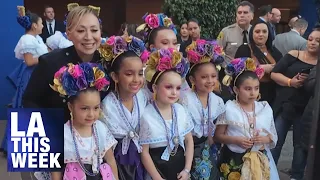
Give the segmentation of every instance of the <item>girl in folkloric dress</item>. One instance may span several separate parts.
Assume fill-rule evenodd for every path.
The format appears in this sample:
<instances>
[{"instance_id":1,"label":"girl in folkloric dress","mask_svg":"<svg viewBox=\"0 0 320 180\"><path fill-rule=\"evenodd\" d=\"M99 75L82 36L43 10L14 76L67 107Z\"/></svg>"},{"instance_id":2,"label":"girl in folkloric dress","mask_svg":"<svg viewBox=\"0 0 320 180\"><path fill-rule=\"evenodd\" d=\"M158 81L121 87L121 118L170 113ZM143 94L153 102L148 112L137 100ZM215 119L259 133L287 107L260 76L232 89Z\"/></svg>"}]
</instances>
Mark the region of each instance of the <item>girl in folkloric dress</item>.
<instances>
[{"instance_id":1,"label":"girl in folkloric dress","mask_svg":"<svg viewBox=\"0 0 320 180\"><path fill-rule=\"evenodd\" d=\"M144 80L143 75L143 64L148 59L149 53L146 49L143 42L139 39L135 37L130 37L124 38L120 36L111 36L99 49L100 52L103 58L103 62L109 71L111 78L111 86L109 90L109 94L104 98L102 105L103 113L104 117L101 121L105 122L113 135L119 142L115 149L115 157L118 165L119 177L120 180L143 180L144 174L144 169L140 159L141 147L139 144L139 136L140 120L149 99L141 88L143 85Z\"/></svg>"},{"instance_id":2,"label":"girl in folkloric dress","mask_svg":"<svg viewBox=\"0 0 320 180\"><path fill-rule=\"evenodd\" d=\"M148 86L153 93L154 101L146 107L141 119L139 136L140 134L140 143L142 146L142 162L148 173L145 179L168 179L172 180L177 179L185 180L189 179L193 156L194 147L193 146L193 140L191 132L193 128L193 124L184 107L180 104L176 103L179 97L182 81L182 77L184 77L188 71L188 64L182 56L182 54L175 49L170 48L168 49L161 49L152 53L148 61L148 66L146 70L146 79L148 83Z\"/></svg>"},{"instance_id":3,"label":"girl in folkloric dress","mask_svg":"<svg viewBox=\"0 0 320 180\"><path fill-rule=\"evenodd\" d=\"M223 99L213 93L213 89L218 81L218 72L216 67L224 61L221 51L222 48L213 41L207 41L199 39L200 40L194 41L186 48L187 56L191 66L188 75L192 90L181 93L181 98L180 100L182 104L187 110L194 124L194 128L192 132L194 143L194 149L195 147L193 165L191 172L191 179L214 180L219 179L219 171L217 167L217 162L218 152L216 147L213 149L210 148L213 143L213 136L215 129L215 124L216 120L225 110Z\"/></svg>"},{"instance_id":4,"label":"girl in folkloric dress","mask_svg":"<svg viewBox=\"0 0 320 180\"><path fill-rule=\"evenodd\" d=\"M99 91L105 91L109 85L109 79L100 65L89 63L76 64L78 65L68 64L55 73L54 84L49 86L63 96L68 96L68 107L70 111L71 118L64 126L64 168L63 179L66 180L82 179L93 180L109 180L118 179L118 175L116 163L113 153L113 148L117 143L105 124L98 120L101 111L100 106L100 95ZM43 174L39 173L35 174L38 179L43 180ZM61 179L63 177L57 178L56 173L54 178Z\"/></svg>"},{"instance_id":5,"label":"girl in folkloric dress","mask_svg":"<svg viewBox=\"0 0 320 180\"><path fill-rule=\"evenodd\" d=\"M171 19L166 15L161 13L157 14L147 13L142 18L144 21L144 23L140 25L137 29L138 32L144 32L144 40L146 44L146 46L151 52L156 50L163 49L173 48L179 50L180 45L178 44L177 35L177 31ZM185 80L183 80L182 89L182 91L186 91L190 89L190 88ZM145 85L145 88L149 94L152 94L148 89Z\"/></svg>"},{"instance_id":6,"label":"girl in folkloric dress","mask_svg":"<svg viewBox=\"0 0 320 180\"><path fill-rule=\"evenodd\" d=\"M264 70L260 67L256 67L254 60L250 58L240 58L232 61L226 68L226 74L228 74L223 80L223 84L230 86L231 82L233 82L233 89L236 95L236 100L226 102L226 112L217 120L216 127L215 136L218 141L224 144L224 146L221 151L220 166L221 178L224 180L231 179L235 180L239 179L244 180L275 180L279 179L277 169L270 151L270 149L274 148L277 142L277 135L274 124L273 112L269 104L265 101L257 101L260 95L259 92L259 78L263 77Z\"/></svg>"},{"instance_id":7,"label":"girl in folkloric dress","mask_svg":"<svg viewBox=\"0 0 320 180\"><path fill-rule=\"evenodd\" d=\"M38 63L38 57L46 53L48 53L48 49L39 35L42 33L43 24L42 23L42 19L37 15L33 13L25 13L25 8L22 6L18 6L19 15L17 18L18 23L25 29L26 33L21 37L16 46L14 50L16 58L23 61L7 78L12 82L16 89L15 96L14 94L12 105L13 108L22 108L22 96L25 90L32 72L34 68ZM7 151L6 142L6 134L2 143L1 150L2 148L5 152Z\"/></svg>"},{"instance_id":8,"label":"girl in folkloric dress","mask_svg":"<svg viewBox=\"0 0 320 180\"><path fill-rule=\"evenodd\" d=\"M63 33L59 31L56 31L55 34L47 38L46 43L48 47L52 50L57 49L67 48L74 45L73 44L72 41L69 40L66 33ZM69 3L67 6L68 12L65 16L66 18L68 14L72 9L79 6L79 4L77 3ZM91 6L87 6L89 7L97 10L97 16L99 16L100 8L100 7ZM106 39L107 38L101 38L101 44L105 43ZM67 23L66 19L64 22L65 26ZM99 20L101 24L101 20L99 18Z\"/></svg>"}]
</instances>

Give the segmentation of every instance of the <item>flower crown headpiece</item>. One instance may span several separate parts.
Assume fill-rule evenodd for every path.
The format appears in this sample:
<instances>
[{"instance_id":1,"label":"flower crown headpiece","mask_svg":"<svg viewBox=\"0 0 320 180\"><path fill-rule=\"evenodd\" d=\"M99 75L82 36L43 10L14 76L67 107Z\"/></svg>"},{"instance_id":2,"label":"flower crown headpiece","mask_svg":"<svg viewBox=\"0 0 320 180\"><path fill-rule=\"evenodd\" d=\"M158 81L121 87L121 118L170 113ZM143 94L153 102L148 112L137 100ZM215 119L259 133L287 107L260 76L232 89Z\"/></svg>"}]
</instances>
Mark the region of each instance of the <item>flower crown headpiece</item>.
<instances>
[{"instance_id":1,"label":"flower crown headpiece","mask_svg":"<svg viewBox=\"0 0 320 180\"><path fill-rule=\"evenodd\" d=\"M223 84L227 86L230 86L233 79L234 76L234 86L235 84L235 83L240 74L245 71L252 71L256 73L259 79L261 79L264 74L264 69L256 65L255 61L251 58L244 57L242 58L238 58L234 59L226 66L225 71L226 74L222 81Z\"/></svg>"},{"instance_id":2,"label":"flower crown headpiece","mask_svg":"<svg viewBox=\"0 0 320 180\"><path fill-rule=\"evenodd\" d=\"M127 51L133 51L137 56L141 58L142 62L142 63L146 63L148 59L150 54L148 50L147 50L143 41L133 36L127 37L126 38L119 36L112 36L108 38L104 44L101 44L98 50L100 53L104 61L112 66L116 58L123 53Z\"/></svg>"},{"instance_id":3,"label":"flower crown headpiece","mask_svg":"<svg viewBox=\"0 0 320 180\"><path fill-rule=\"evenodd\" d=\"M53 90L60 93L61 95L69 97L75 95L80 91L84 90L91 87L95 88L99 91L106 91L108 88L110 83L109 78L100 65L91 63L87 63L75 64L69 63L68 65L61 68L54 74L54 81L53 79L54 84L50 86Z\"/></svg>"},{"instance_id":4,"label":"flower crown headpiece","mask_svg":"<svg viewBox=\"0 0 320 180\"><path fill-rule=\"evenodd\" d=\"M67 5L67 9L68 11L65 15L64 25L68 24L67 23L67 20L66 20L69 13L69 12L75 8L81 6L77 3L70 3L68 4ZM96 7L96 6L89 5L88 7L92 9L97 16L98 18L100 14L101 9L100 7ZM101 21L102 22L100 18L99 18L99 22L101 25Z\"/></svg>"},{"instance_id":5,"label":"flower crown headpiece","mask_svg":"<svg viewBox=\"0 0 320 180\"><path fill-rule=\"evenodd\" d=\"M176 30L175 26L170 18L166 15L162 13L156 14L154 14L146 13L142 18L145 23L144 23L137 27L136 32L139 32L144 31L144 37L147 42L148 40L152 30L157 28L160 27L165 27L169 28L173 30L175 34L177 34L177 30Z\"/></svg>"},{"instance_id":6,"label":"flower crown headpiece","mask_svg":"<svg viewBox=\"0 0 320 180\"><path fill-rule=\"evenodd\" d=\"M200 39L194 41L186 48L187 56L188 59L191 64L190 72L194 66L198 64L210 62L216 65L217 69L220 70L221 68L220 64L224 62L224 58L225 54L222 47L218 45L216 41L208 41Z\"/></svg>"},{"instance_id":7,"label":"flower crown headpiece","mask_svg":"<svg viewBox=\"0 0 320 180\"><path fill-rule=\"evenodd\" d=\"M169 70L173 70L180 74L183 78L185 78L187 73L189 70L189 64L186 58L183 57L181 53L177 50L173 48L168 48L170 49L162 49L155 51L151 53L148 61L148 65L145 71L145 77L148 82L151 82L154 77L154 83L157 83L156 82L162 73ZM161 72L157 74L157 78L153 76L158 72Z\"/></svg>"},{"instance_id":8,"label":"flower crown headpiece","mask_svg":"<svg viewBox=\"0 0 320 180\"><path fill-rule=\"evenodd\" d=\"M30 15L26 15L25 8L24 6L17 6L18 12L17 22L24 28L28 30L31 29L32 23L29 16Z\"/></svg>"}]
</instances>

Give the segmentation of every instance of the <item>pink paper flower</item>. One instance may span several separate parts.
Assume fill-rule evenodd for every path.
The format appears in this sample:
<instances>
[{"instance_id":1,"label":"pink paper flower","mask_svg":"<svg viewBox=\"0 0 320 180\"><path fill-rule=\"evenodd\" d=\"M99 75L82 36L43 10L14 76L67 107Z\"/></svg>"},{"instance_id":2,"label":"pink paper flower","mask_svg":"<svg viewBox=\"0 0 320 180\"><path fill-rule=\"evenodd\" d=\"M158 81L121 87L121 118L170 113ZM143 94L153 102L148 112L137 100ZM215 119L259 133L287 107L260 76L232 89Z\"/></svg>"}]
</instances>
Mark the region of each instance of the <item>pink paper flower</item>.
<instances>
[{"instance_id":1,"label":"pink paper flower","mask_svg":"<svg viewBox=\"0 0 320 180\"><path fill-rule=\"evenodd\" d=\"M171 58L167 56L165 56L161 58L159 62L161 63L159 64L164 63L167 64L165 63L170 63L171 62Z\"/></svg>"},{"instance_id":2,"label":"pink paper flower","mask_svg":"<svg viewBox=\"0 0 320 180\"><path fill-rule=\"evenodd\" d=\"M169 62L164 62L166 63L161 63L157 66L157 70L159 71L163 71L167 70L172 69L171 63Z\"/></svg>"},{"instance_id":3,"label":"pink paper flower","mask_svg":"<svg viewBox=\"0 0 320 180\"><path fill-rule=\"evenodd\" d=\"M233 60L232 59L231 64L235 65L239 63L241 60L242 59L238 58Z\"/></svg>"},{"instance_id":4,"label":"pink paper flower","mask_svg":"<svg viewBox=\"0 0 320 180\"><path fill-rule=\"evenodd\" d=\"M155 14L149 14L145 19L145 21L149 26L152 30L153 29L159 27L159 20L157 15Z\"/></svg>"},{"instance_id":5,"label":"pink paper flower","mask_svg":"<svg viewBox=\"0 0 320 180\"><path fill-rule=\"evenodd\" d=\"M259 78L260 80L264 75L264 69L260 67L257 67L255 71L254 71L257 75Z\"/></svg>"},{"instance_id":6,"label":"pink paper flower","mask_svg":"<svg viewBox=\"0 0 320 180\"><path fill-rule=\"evenodd\" d=\"M221 53L222 55L223 50L221 46L217 45L215 45L214 48L214 52L220 55Z\"/></svg>"},{"instance_id":7,"label":"pink paper flower","mask_svg":"<svg viewBox=\"0 0 320 180\"><path fill-rule=\"evenodd\" d=\"M150 53L149 51L145 50L144 50L140 57L143 63L146 63L149 57Z\"/></svg>"},{"instance_id":8,"label":"pink paper flower","mask_svg":"<svg viewBox=\"0 0 320 180\"><path fill-rule=\"evenodd\" d=\"M201 39L197 39L199 40L196 40L196 44L200 44L204 45L206 42L206 40Z\"/></svg>"},{"instance_id":9,"label":"pink paper flower","mask_svg":"<svg viewBox=\"0 0 320 180\"><path fill-rule=\"evenodd\" d=\"M62 67L54 74L54 78L55 78L59 79L66 69L68 67L64 66Z\"/></svg>"},{"instance_id":10,"label":"pink paper flower","mask_svg":"<svg viewBox=\"0 0 320 180\"><path fill-rule=\"evenodd\" d=\"M193 50L191 50L187 52L187 57L190 62L194 63L198 63L200 60L200 56Z\"/></svg>"},{"instance_id":11,"label":"pink paper flower","mask_svg":"<svg viewBox=\"0 0 320 180\"><path fill-rule=\"evenodd\" d=\"M96 80L94 84L94 86L98 89L96 90L100 91L106 86L110 84L110 83L106 78L102 78L97 80Z\"/></svg>"},{"instance_id":12,"label":"pink paper flower","mask_svg":"<svg viewBox=\"0 0 320 180\"><path fill-rule=\"evenodd\" d=\"M75 65L73 69L72 70L71 72L70 70L70 75L75 78L77 78L81 76L82 74L82 69L78 66L80 65Z\"/></svg>"},{"instance_id":13,"label":"pink paper flower","mask_svg":"<svg viewBox=\"0 0 320 180\"><path fill-rule=\"evenodd\" d=\"M110 45L114 45L115 41L115 36L113 36L109 37L109 38L106 42L106 44L112 46Z\"/></svg>"}]
</instances>

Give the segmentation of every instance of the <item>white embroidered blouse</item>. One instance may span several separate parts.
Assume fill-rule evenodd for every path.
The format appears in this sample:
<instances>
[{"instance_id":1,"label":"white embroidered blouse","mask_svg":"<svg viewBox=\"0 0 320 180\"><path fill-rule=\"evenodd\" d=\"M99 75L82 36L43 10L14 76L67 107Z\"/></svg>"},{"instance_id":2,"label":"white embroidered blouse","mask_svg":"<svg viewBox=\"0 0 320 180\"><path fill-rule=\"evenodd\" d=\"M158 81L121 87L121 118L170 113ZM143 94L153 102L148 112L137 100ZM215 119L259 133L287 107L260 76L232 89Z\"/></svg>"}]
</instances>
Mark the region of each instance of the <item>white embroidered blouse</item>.
<instances>
[{"instance_id":1,"label":"white embroidered blouse","mask_svg":"<svg viewBox=\"0 0 320 180\"><path fill-rule=\"evenodd\" d=\"M138 133L140 124L139 120L144 112L147 104L149 100L146 94L143 90L140 90L134 98L134 103L132 113L121 103L113 92L109 93L102 102L102 111L104 117L100 120L107 125L113 135L117 139L123 139L122 144L122 153L126 155L129 147L130 141L131 139L136 146L139 152L141 152L141 147L138 142L139 142L139 138ZM136 136L134 138L130 137L130 131L135 132Z\"/></svg>"},{"instance_id":2,"label":"white embroidered blouse","mask_svg":"<svg viewBox=\"0 0 320 180\"><path fill-rule=\"evenodd\" d=\"M91 164L93 169L94 170L98 169L96 160L97 159L95 151L97 149L94 136L88 137L81 137L75 129L74 130L75 134L75 138L78 148L81 160L84 164ZM118 143L114 138L109 130L106 125L101 122L102 121L97 120L94 124L97 130L99 150L99 164L103 163L103 158L108 150L113 147ZM70 121L64 124L64 162L65 164L73 162L78 162L72 133L70 127Z\"/></svg>"},{"instance_id":3,"label":"white embroidered blouse","mask_svg":"<svg viewBox=\"0 0 320 180\"><path fill-rule=\"evenodd\" d=\"M213 136L214 135L216 119L223 113L225 112L225 106L223 100L218 96L213 93L209 93L209 95L208 104L206 108L203 107L200 101L195 92L194 92L190 90L183 94L180 103L185 107L191 118L194 124L194 128L192 132L193 135L199 138L204 137L208 137L209 130L209 126L213 130L211 134L209 135ZM208 117L209 115L210 113L210 117Z\"/></svg>"},{"instance_id":4,"label":"white embroidered blouse","mask_svg":"<svg viewBox=\"0 0 320 180\"><path fill-rule=\"evenodd\" d=\"M150 144L150 148L167 147L163 153L161 159L168 161L170 156L169 149L173 149L173 144L172 140L174 136L178 136L175 134L171 134L175 131L172 127L172 120L165 120L165 123L162 118L158 113L153 104L149 104L146 108L141 119L141 128L139 133L140 139L140 145L146 144ZM185 109L181 104L175 103L173 105L176 113L178 132L179 145L185 150L184 141L185 135L192 131L193 127L193 124ZM168 148L167 131L168 131L170 141L169 144L170 144ZM163 124L166 123L166 126ZM168 130L165 129L168 128Z\"/></svg>"},{"instance_id":5,"label":"white embroidered blouse","mask_svg":"<svg viewBox=\"0 0 320 180\"><path fill-rule=\"evenodd\" d=\"M226 104L226 110L224 114L218 118L216 125L228 125L227 131L227 135L232 136L242 136L250 138L254 135L250 133L250 128L249 121L244 111L240 107L236 101L229 100ZM255 131L259 132L259 136L266 136L271 133L272 137L272 143L264 145L265 149L270 149L274 148L276 144L278 139L277 134L274 123L273 112L270 106L265 100L261 102L255 102L256 127ZM227 144L228 148L232 151L238 153L244 153L246 150L242 148L235 144ZM260 149L254 146L253 149Z\"/></svg>"}]
</instances>

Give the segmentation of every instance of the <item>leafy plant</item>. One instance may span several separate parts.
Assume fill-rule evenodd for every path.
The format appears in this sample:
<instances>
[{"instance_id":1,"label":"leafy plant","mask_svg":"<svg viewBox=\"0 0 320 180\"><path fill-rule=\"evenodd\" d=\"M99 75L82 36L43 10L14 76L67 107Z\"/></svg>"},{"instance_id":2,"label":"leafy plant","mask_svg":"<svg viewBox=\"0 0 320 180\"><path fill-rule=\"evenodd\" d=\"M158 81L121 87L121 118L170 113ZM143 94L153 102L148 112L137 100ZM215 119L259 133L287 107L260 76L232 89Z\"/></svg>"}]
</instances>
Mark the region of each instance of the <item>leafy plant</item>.
<instances>
[{"instance_id":1,"label":"leafy plant","mask_svg":"<svg viewBox=\"0 0 320 180\"><path fill-rule=\"evenodd\" d=\"M163 7L163 12L167 15L172 18L177 27L186 22L192 18L196 18L199 22L201 26L201 34L203 38L215 39L221 30L225 27L235 22L235 17L236 7L240 0L165 0Z\"/></svg>"}]
</instances>

